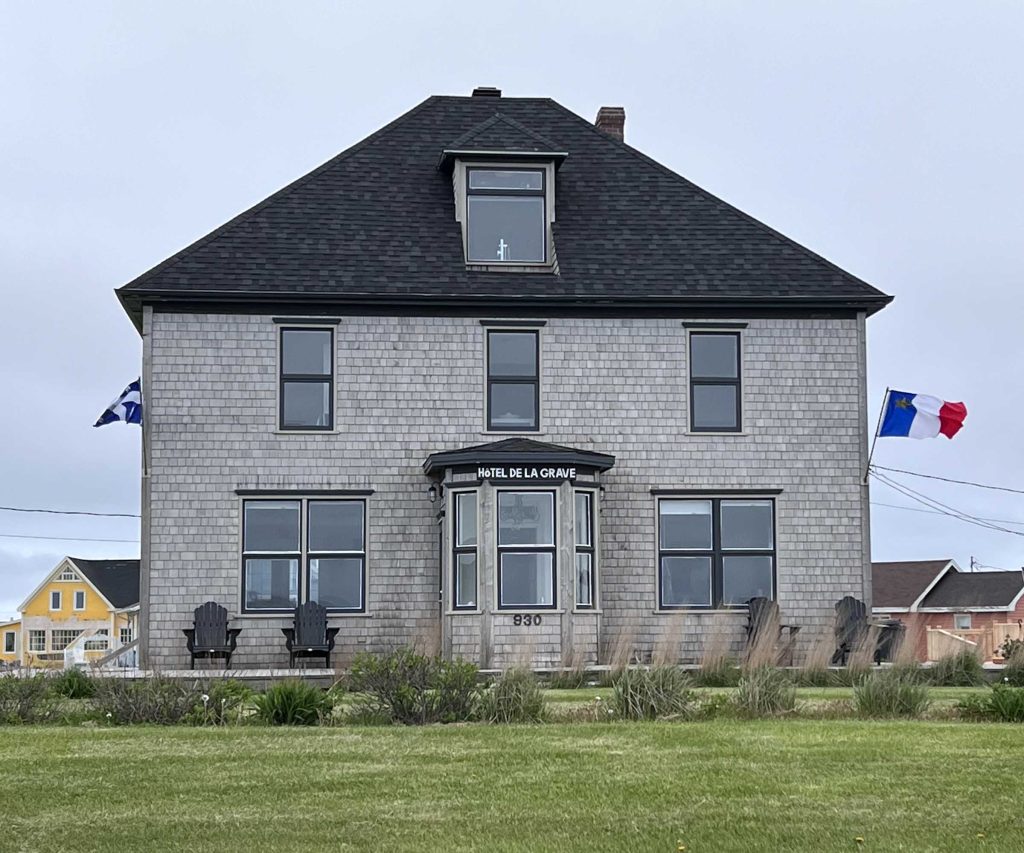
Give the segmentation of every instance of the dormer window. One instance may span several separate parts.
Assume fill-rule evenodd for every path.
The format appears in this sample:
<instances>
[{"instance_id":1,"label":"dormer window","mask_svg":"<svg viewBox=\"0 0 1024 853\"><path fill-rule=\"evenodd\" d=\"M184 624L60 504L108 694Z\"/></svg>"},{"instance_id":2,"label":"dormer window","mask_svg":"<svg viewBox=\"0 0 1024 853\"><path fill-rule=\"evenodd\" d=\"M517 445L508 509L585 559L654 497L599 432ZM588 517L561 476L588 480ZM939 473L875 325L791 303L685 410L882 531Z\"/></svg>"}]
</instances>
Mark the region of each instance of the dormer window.
<instances>
[{"instance_id":1,"label":"dormer window","mask_svg":"<svg viewBox=\"0 0 1024 853\"><path fill-rule=\"evenodd\" d=\"M467 258L470 263L545 263L547 259L547 224L545 192L545 169L498 169L469 167L468 171L467 190Z\"/></svg>"}]
</instances>

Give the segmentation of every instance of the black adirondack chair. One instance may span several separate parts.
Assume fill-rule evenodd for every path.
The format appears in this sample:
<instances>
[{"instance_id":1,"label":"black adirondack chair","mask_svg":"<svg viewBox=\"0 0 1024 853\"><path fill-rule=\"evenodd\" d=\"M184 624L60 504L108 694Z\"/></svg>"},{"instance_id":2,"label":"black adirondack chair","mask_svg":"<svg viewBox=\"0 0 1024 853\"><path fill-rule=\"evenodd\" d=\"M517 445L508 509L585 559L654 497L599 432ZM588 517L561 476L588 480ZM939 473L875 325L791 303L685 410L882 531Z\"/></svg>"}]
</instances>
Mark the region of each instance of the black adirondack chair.
<instances>
[{"instance_id":1,"label":"black adirondack chair","mask_svg":"<svg viewBox=\"0 0 1024 853\"><path fill-rule=\"evenodd\" d=\"M290 654L290 667L294 668L296 659L322 657L325 661L325 667L330 668L330 658L335 645L335 638L340 629L327 627L327 609L317 602L309 601L296 607L292 628L281 629L286 638L286 646Z\"/></svg>"},{"instance_id":2,"label":"black adirondack chair","mask_svg":"<svg viewBox=\"0 0 1024 853\"><path fill-rule=\"evenodd\" d=\"M846 596L835 604L836 617L835 630L835 651L831 661L832 665L846 666L850 655L864 640L869 630L870 625L867 614L867 607L863 602L851 596Z\"/></svg>"},{"instance_id":3,"label":"black adirondack chair","mask_svg":"<svg viewBox=\"0 0 1024 853\"><path fill-rule=\"evenodd\" d=\"M191 669L195 668L196 658L221 658L225 660L225 668L230 668L231 657L236 649L238 635L242 632L240 628L228 629L228 611L216 602L208 601L194 610L194 628L182 629L187 639L187 648L191 655Z\"/></svg>"},{"instance_id":4,"label":"black adirondack chair","mask_svg":"<svg viewBox=\"0 0 1024 853\"><path fill-rule=\"evenodd\" d=\"M774 600L763 597L755 597L747 600L748 616L746 631L747 650L749 650L758 644L764 631L774 632L776 647L780 664L789 665L792 661L795 638L801 627L796 625L781 624L778 603Z\"/></svg>"}]
</instances>

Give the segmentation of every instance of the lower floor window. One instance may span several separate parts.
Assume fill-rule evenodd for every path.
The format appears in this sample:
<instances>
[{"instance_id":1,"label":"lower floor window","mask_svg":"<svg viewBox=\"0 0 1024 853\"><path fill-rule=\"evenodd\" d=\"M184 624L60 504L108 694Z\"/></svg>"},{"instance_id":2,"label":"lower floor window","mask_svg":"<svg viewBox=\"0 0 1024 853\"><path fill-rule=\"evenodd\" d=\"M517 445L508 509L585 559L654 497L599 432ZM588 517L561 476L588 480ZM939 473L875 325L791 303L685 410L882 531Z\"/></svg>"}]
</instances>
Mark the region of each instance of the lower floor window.
<instances>
[{"instance_id":1,"label":"lower floor window","mask_svg":"<svg viewBox=\"0 0 1024 853\"><path fill-rule=\"evenodd\" d=\"M4 635L4 653L15 653L16 635L14 631L7 631Z\"/></svg>"},{"instance_id":2,"label":"lower floor window","mask_svg":"<svg viewBox=\"0 0 1024 853\"><path fill-rule=\"evenodd\" d=\"M61 651L67 648L78 637L81 632L79 630L65 629L54 629L51 634L51 651Z\"/></svg>"},{"instance_id":3,"label":"lower floor window","mask_svg":"<svg viewBox=\"0 0 1024 853\"><path fill-rule=\"evenodd\" d=\"M287 500L271 499L246 500L243 505L243 530L242 587L243 609L248 612L288 612L303 600L318 602L332 612L362 612L365 608L365 501L358 499L321 499L300 498Z\"/></svg>"},{"instance_id":4,"label":"lower floor window","mask_svg":"<svg viewBox=\"0 0 1024 853\"><path fill-rule=\"evenodd\" d=\"M774 502L770 499L694 499L662 498L658 500L659 584L659 605L662 609L729 607L743 606L754 597L774 598L775 551L774 536Z\"/></svg>"},{"instance_id":5,"label":"lower floor window","mask_svg":"<svg viewBox=\"0 0 1024 853\"><path fill-rule=\"evenodd\" d=\"M86 641L85 646L85 651L105 651L108 647L108 629L99 629L92 638Z\"/></svg>"},{"instance_id":6,"label":"lower floor window","mask_svg":"<svg viewBox=\"0 0 1024 853\"><path fill-rule=\"evenodd\" d=\"M35 652L44 652L46 649L46 632L43 630L29 630L29 650Z\"/></svg>"},{"instance_id":7,"label":"lower floor window","mask_svg":"<svg viewBox=\"0 0 1024 853\"><path fill-rule=\"evenodd\" d=\"M550 491L524 491L504 490L497 493L498 604L500 608L524 609L533 608L554 608L556 603L555 592L555 493Z\"/></svg>"},{"instance_id":8,"label":"lower floor window","mask_svg":"<svg viewBox=\"0 0 1024 853\"><path fill-rule=\"evenodd\" d=\"M133 641L132 630L131 628L122 627L119 631L119 641L121 646L127 645Z\"/></svg>"},{"instance_id":9,"label":"lower floor window","mask_svg":"<svg viewBox=\"0 0 1024 853\"><path fill-rule=\"evenodd\" d=\"M971 630L972 626L972 614L968 613L962 613L960 614L955 614L954 619L955 630Z\"/></svg>"},{"instance_id":10,"label":"lower floor window","mask_svg":"<svg viewBox=\"0 0 1024 853\"><path fill-rule=\"evenodd\" d=\"M503 607L554 607L554 576L553 553L502 552L500 556L499 572L500 582L500 602Z\"/></svg>"}]
</instances>

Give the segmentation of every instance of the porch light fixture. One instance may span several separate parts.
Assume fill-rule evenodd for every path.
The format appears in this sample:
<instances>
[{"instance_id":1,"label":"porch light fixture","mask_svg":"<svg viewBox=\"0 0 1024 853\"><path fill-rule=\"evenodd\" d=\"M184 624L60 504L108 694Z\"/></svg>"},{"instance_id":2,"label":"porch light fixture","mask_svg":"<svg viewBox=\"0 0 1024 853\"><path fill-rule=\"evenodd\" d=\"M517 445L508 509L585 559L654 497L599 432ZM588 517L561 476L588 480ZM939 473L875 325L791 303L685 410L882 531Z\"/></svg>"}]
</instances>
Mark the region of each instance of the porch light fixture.
<instances>
[{"instance_id":1,"label":"porch light fixture","mask_svg":"<svg viewBox=\"0 0 1024 853\"><path fill-rule=\"evenodd\" d=\"M437 484L431 484L428 490L428 496L429 500L432 504L436 502L439 496L439 490Z\"/></svg>"}]
</instances>

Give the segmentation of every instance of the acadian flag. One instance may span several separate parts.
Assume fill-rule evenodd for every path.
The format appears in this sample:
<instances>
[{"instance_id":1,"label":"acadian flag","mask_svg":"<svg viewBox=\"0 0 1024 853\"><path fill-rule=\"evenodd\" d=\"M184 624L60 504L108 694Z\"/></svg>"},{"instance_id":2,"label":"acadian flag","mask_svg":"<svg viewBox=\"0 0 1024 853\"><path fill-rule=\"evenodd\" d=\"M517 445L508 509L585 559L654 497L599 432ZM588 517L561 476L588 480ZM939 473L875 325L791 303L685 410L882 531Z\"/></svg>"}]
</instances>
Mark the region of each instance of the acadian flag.
<instances>
[{"instance_id":1,"label":"acadian flag","mask_svg":"<svg viewBox=\"0 0 1024 853\"><path fill-rule=\"evenodd\" d=\"M947 402L931 396L900 391L889 390L884 406L884 416L878 433L879 437L907 437L919 439L936 437L941 434L951 439L961 428L967 415L966 406L960 402Z\"/></svg>"},{"instance_id":2,"label":"acadian flag","mask_svg":"<svg viewBox=\"0 0 1024 853\"><path fill-rule=\"evenodd\" d=\"M110 405L101 415L93 426L97 427L118 421L130 424L142 424L142 403L141 380L137 379L128 386Z\"/></svg>"}]
</instances>

